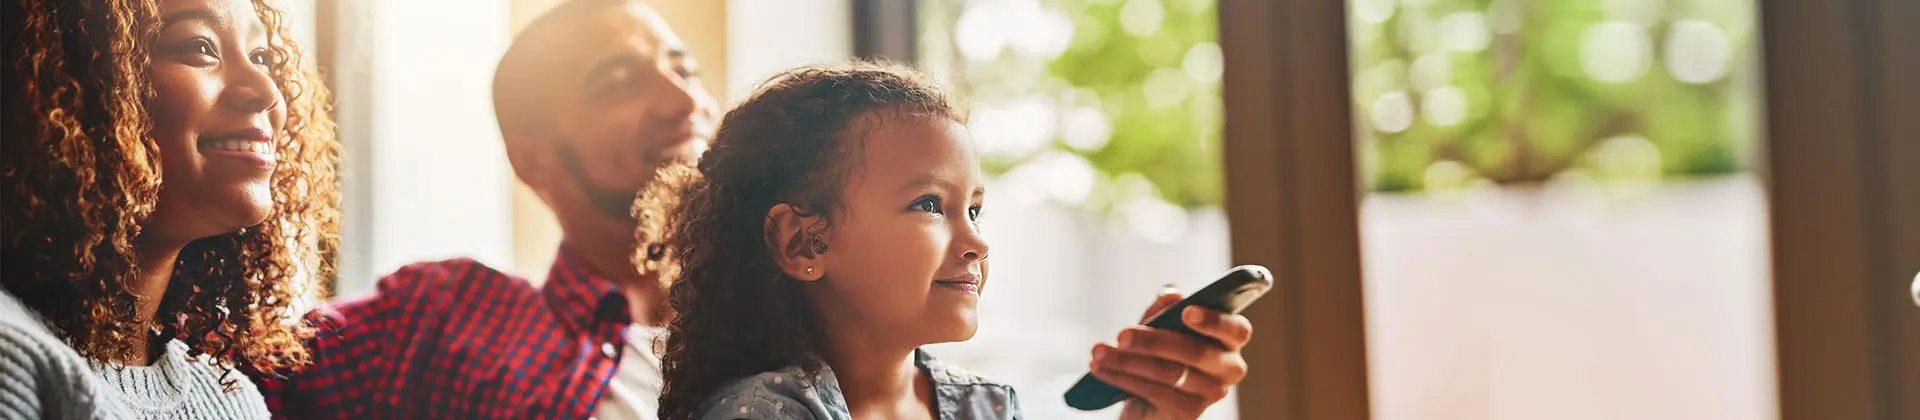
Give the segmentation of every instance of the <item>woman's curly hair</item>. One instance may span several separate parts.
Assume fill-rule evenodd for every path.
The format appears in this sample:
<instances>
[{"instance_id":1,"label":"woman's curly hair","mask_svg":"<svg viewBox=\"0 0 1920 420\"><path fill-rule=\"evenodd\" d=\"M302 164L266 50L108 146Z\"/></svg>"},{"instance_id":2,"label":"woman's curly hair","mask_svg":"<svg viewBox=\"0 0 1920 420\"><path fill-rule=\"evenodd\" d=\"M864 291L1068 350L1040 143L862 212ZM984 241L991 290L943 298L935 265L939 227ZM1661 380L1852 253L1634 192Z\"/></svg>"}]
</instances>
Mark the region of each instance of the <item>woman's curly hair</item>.
<instances>
[{"instance_id":1,"label":"woman's curly hair","mask_svg":"<svg viewBox=\"0 0 1920 420\"><path fill-rule=\"evenodd\" d=\"M860 62L840 66L799 68L776 76L724 117L713 144L695 167L666 167L636 202L640 244L669 244L672 264L663 264L662 278L672 279L669 294L672 316L664 357L664 386L659 415L670 420L689 418L709 396L728 381L793 365L816 372L822 364L815 354L819 328L816 312L796 281L777 267L764 226L768 210L783 202L825 221L809 230L829 229L839 213L844 189L863 159L864 135L880 124L921 119L961 121L945 94L915 70L895 64ZM642 247L637 263L657 257L658 247Z\"/></svg>"},{"instance_id":2,"label":"woman's curly hair","mask_svg":"<svg viewBox=\"0 0 1920 420\"><path fill-rule=\"evenodd\" d=\"M138 276L135 240L156 206L161 185L161 163L148 108L154 92L147 76L150 46L157 38L160 20L155 0L41 1L9 0L0 5L0 48L4 48L4 149L0 156L0 195L7 202L0 216L0 285L38 313L77 351L92 359L120 359L135 354L134 339L157 327L188 344L194 355L209 355L221 366L274 370L300 368L310 361L302 340L312 336L310 328L294 321L293 304L307 297L312 279L329 278L333 267L321 256L335 245L338 195L335 171L339 149L329 111L330 97L316 71L293 43L282 13L262 0L252 2L268 32L269 47L276 60L270 73L282 93L287 111L284 130L273 137L280 162L271 177L271 217L256 226L191 242L180 253L158 313L151 323L135 319L136 298L127 283Z\"/></svg>"}]
</instances>

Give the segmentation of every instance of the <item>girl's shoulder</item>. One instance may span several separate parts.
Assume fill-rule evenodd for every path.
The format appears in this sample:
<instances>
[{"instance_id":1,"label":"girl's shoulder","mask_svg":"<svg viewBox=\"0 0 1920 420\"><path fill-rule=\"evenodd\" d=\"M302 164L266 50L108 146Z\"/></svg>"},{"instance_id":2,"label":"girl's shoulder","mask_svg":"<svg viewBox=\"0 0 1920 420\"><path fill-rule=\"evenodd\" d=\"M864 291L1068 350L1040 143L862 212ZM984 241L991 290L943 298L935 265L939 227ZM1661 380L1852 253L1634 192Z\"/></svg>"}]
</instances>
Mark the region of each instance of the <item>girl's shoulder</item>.
<instances>
[{"instance_id":1,"label":"girl's shoulder","mask_svg":"<svg viewBox=\"0 0 1920 420\"><path fill-rule=\"evenodd\" d=\"M845 412L845 408L834 410L829 408L829 403L842 408L845 403L835 400L838 387L832 384L828 373L823 371L809 372L798 365L735 380L721 387L697 410L693 419L819 419L823 420L841 418L828 413Z\"/></svg>"},{"instance_id":2,"label":"girl's shoulder","mask_svg":"<svg viewBox=\"0 0 1920 420\"><path fill-rule=\"evenodd\" d=\"M724 385L706 401L693 417L700 420L765 419L803 419L838 420L852 417L831 368L825 367L810 371L796 365L736 380ZM933 383L936 408L942 412L944 418L967 419L1022 419L1016 394L1011 386L939 361L922 350L915 354L916 365L928 374Z\"/></svg>"},{"instance_id":3,"label":"girl's shoulder","mask_svg":"<svg viewBox=\"0 0 1920 420\"><path fill-rule=\"evenodd\" d=\"M1017 395L1012 386L988 378L982 375L942 362L922 350L916 352L916 364L931 377L935 387L934 391L939 410L952 413L951 418L972 419L1019 419L1023 417L1020 411Z\"/></svg>"}]
</instances>

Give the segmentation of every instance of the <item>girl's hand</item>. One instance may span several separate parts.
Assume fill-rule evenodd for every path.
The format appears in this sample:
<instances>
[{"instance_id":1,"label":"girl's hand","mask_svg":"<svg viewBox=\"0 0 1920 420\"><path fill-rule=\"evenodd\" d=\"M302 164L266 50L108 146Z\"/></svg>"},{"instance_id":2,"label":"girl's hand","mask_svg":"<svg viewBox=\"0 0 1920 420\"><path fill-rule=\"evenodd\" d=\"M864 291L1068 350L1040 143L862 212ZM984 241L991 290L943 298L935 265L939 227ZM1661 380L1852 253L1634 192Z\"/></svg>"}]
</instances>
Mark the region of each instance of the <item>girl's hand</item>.
<instances>
[{"instance_id":1,"label":"girl's hand","mask_svg":"<svg viewBox=\"0 0 1920 420\"><path fill-rule=\"evenodd\" d=\"M1196 419L1213 404L1225 398L1228 390L1247 376L1247 365L1240 353L1252 334L1251 322L1242 316L1189 306L1183 314L1183 321L1192 329L1216 340L1218 344L1175 332L1140 326L1129 327L1120 333L1117 347L1099 343L1093 348L1094 358L1090 370L1094 376L1135 396L1125 403L1121 419ZM1164 291L1143 315L1142 321L1184 297L1176 290Z\"/></svg>"}]
</instances>

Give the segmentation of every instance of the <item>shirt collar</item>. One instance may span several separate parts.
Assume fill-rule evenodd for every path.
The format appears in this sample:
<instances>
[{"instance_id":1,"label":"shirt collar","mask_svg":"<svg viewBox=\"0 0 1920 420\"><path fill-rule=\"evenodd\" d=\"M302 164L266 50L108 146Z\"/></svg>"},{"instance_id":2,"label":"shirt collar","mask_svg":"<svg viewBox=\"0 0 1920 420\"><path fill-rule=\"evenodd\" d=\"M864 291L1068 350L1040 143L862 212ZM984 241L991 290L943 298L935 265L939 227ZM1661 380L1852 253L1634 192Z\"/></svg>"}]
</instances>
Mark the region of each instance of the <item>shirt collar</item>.
<instances>
[{"instance_id":1,"label":"shirt collar","mask_svg":"<svg viewBox=\"0 0 1920 420\"><path fill-rule=\"evenodd\" d=\"M547 305L575 326L585 330L590 329L598 322L610 322L625 326L633 321L626 300L618 284L595 273L564 247L560 248L542 290Z\"/></svg>"},{"instance_id":2,"label":"shirt collar","mask_svg":"<svg viewBox=\"0 0 1920 420\"><path fill-rule=\"evenodd\" d=\"M914 354L916 366L928 373L935 385L973 385L983 383L986 379L977 374L966 371L955 366L946 364L935 358L923 349L916 349Z\"/></svg>"}]
</instances>

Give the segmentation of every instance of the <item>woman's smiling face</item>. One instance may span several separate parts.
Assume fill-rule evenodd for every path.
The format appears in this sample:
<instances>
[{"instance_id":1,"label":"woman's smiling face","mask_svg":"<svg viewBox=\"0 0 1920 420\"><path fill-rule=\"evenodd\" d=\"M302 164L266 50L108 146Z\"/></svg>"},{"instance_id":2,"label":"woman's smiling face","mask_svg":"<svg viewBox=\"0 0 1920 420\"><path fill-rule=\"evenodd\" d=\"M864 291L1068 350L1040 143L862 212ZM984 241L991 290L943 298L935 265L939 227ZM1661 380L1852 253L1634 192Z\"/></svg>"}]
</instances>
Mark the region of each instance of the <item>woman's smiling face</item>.
<instances>
[{"instance_id":1,"label":"woman's smiling face","mask_svg":"<svg viewBox=\"0 0 1920 420\"><path fill-rule=\"evenodd\" d=\"M151 50L150 78L154 95L149 104L155 142L159 145L162 164L162 189L152 223L145 224L145 233L174 243L227 233L264 221L272 208L271 177L278 162L274 139L282 136L287 112L284 99L269 71L279 62L268 47L268 31L249 0L164 0L160 2L161 30Z\"/></svg>"}]
</instances>

